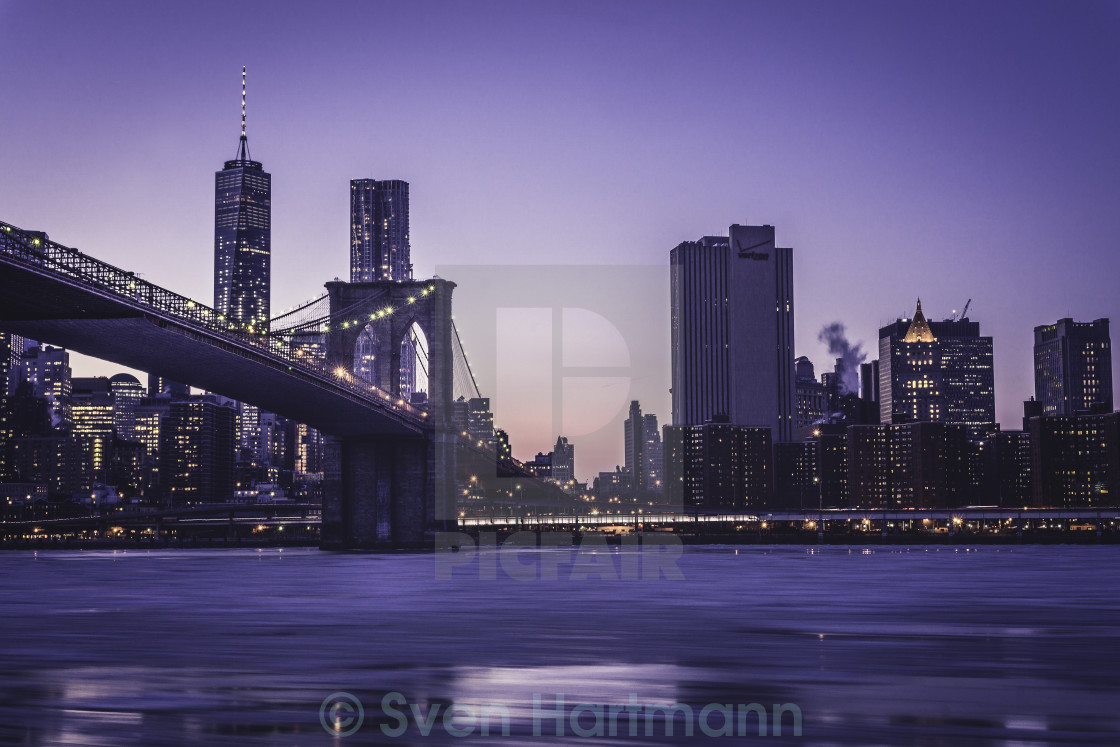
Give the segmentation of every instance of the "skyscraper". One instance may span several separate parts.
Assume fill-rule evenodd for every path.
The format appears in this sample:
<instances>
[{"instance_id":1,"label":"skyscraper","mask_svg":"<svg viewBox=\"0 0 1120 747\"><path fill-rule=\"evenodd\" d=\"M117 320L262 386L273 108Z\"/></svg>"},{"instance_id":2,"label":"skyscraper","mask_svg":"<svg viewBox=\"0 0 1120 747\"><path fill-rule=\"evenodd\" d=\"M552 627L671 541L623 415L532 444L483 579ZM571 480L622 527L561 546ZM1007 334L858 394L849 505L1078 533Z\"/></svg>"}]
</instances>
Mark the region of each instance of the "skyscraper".
<instances>
[{"instance_id":1,"label":"skyscraper","mask_svg":"<svg viewBox=\"0 0 1120 747\"><path fill-rule=\"evenodd\" d=\"M87 478L100 482L106 481L114 434L114 411L113 394L109 379L102 377L73 377L72 382L72 407L73 433L81 445L84 453L83 466Z\"/></svg>"},{"instance_id":2,"label":"skyscraper","mask_svg":"<svg viewBox=\"0 0 1120 747\"><path fill-rule=\"evenodd\" d=\"M569 444L567 437L559 436L552 454L552 478L563 486L576 479L574 468L574 445Z\"/></svg>"},{"instance_id":3,"label":"skyscraper","mask_svg":"<svg viewBox=\"0 0 1120 747\"><path fill-rule=\"evenodd\" d=\"M647 492L661 492L663 484L663 452L661 434L656 414L642 414L639 401L635 400L630 403L629 416L624 423L624 457L625 471L630 476L632 489L641 495Z\"/></svg>"},{"instance_id":4,"label":"skyscraper","mask_svg":"<svg viewBox=\"0 0 1120 747\"><path fill-rule=\"evenodd\" d=\"M126 441L135 442L139 441L136 429L136 408L140 401L144 397L145 391L139 380L129 374L121 373L110 378L109 382L113 397L114 426L117 438Z\"/></svg>"},{"instance_id":5,"label":"skyscraper","mask_svg":"<svg viewBox=\"0 0 1120 747\"><path fill-rule=\"evenodd\" d=\"M966 319L930 322L926 319L919 299L913 319L901 319L879 330L879 406L881 423L932 422L964 423L971 438L979 438L994 421L995 411L992 337L980 337L979 324Z\"/></svg>"},{"instance_id":6,"label":"skyscraper","mask_svg":"<svg viewBox=\"0 0 1120 747\"><path fill-rule=\"evenodd\" d=\"M644 465L645 461L644 452L645 440L644 423L639 401L634 399L630 404L629 416L624 423L624 465L627 472L631 476L632 484L635 490L643 491L646 486Z\"/></svg>"},{"instance_id":7,"label":"skyscraper","mask_svg":"<svg viewBox=\"0 0 1120 747\"><path fill-rule=\"evenodd\" d=\"M1043 416L1073 415L1079 412L1101 411L1108 412L1113 410L1112 368L1109 320L1104 318L1084 323L1075 322L1070 318L1063 318L1054 324L1034 327L1035 397L1041 403Z\"/></svg>"},{"instance_id":8,"label":"skyscraper","mask_svg":"<svg viewBox=\"0 0 1120 747\"><path fill-rule=\"evenodd\" d=\"M705 236L694 242L684 242L671 250L671 336L673 425L699 425L725 415L731 424L770 427L774 441L792 441L794 426L794 390L792 249L776 247L774 227L731 225L728 237Z\"/></svg>"},{"instance_id":9,"label":"skyscraper","mask_svg":"<svg viewBox=\"0 0 1120 747\"><path fill-rule=\"evenodd\" d=\"M268 331L270 288L270 249L271 245L270 216L271 175L263 170L261 162L251 160L248 148L245 119L245 68L243 68L241 137L236 158L225 162L223 170L216 173L215 211L215 242L214 307L220 318L240 324L258 333Z\"/></svg>"},{"instance_id":10,"label":"skyscraper","mask_svg":"<svg viewBox=\"0 0 1120 747\"><path fill-rule=\"evenodd\" d=\"M651 413L643 414L643 431L644 437L643 454L645 465L645 490L661 493L663 488L663 446L661 438L661 433L656 415Z\"/></svg>"},{"instance_id":11,"label":"skyscraper","mask_svg":"<svg viewBox=\"0 0 1120 747\"><path fill-rule=\"evenodd\" d=\"M409 236L409 184L401 180L351 179L351 282L371 282L385 280L401 281L412 279Z\"/></svg>"},{"instance_id":12,"label":"skyscraper","mask_svg":"<svg viewBox=\"0 0 1120 747\"><path fill-rule=\"evenodd\" d=\"M170 403L168 414L161 426L160 461L160 475L173 505L229 501L233 499L235 454L237 447L237 411L232 402L225 402L212 395L198 395Z\"/></svg>"},{"instance_id":13,"label":"skyscraper","mask_svg":"<svg viewBox=\"0 0 1120 747\"><path fill-rule=\"evenodd\" d=\"M72 375L69 363L69 355L65 349L48 346L39 346L28 349L21 359L20 381L29 382L33 396L44 398L49 404L52 428L68 428L72 422L71 408L72 402Z\"/></svg>"}]
</instances>

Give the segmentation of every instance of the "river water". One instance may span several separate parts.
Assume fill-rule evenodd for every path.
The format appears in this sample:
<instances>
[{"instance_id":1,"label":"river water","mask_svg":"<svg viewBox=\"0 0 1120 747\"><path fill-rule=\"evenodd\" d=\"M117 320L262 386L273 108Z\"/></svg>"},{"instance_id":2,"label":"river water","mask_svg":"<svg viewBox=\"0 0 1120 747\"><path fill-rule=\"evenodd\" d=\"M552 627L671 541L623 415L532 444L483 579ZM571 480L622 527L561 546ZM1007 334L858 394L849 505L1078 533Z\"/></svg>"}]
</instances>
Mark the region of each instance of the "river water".
<instances>
[{"instance_id":1,"label":"river water","mask_svg":"<svg viewBox=\"0 0 1120 747\"><path fill-rule=\"evenodd\" d=\"M1120 547L1053 546L887 548L709 547L639 559L655 572L636 572L636 549L526 549L515 553L337 554L308 549L0 552L0 745L253 745L448 744L777 743L831 745L969 745L1120 744ZM767 714L766 739L758 738L759 710Z\"/></svg>"}]
</instances>

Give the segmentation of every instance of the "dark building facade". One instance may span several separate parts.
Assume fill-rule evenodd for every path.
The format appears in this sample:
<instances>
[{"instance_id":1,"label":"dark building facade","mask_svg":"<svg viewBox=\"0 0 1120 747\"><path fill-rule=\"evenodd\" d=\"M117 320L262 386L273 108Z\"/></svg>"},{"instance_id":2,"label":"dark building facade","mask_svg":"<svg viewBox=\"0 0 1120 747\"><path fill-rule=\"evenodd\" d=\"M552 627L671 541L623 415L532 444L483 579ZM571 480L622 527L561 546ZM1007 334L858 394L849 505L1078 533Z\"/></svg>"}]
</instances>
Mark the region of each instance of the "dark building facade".
<instances>
[{"instance_id":1,"label":"dark building facade","mask_svg":"<svg viewBox=\"0 0 1120 747\"><path fill-rule=\"evenodd\" d=\"M815 423L797 429L797 450L782 444L775 444L775 506L793 510L805 510L821 508L843 508L848 506L847 433L849 423L840 421Z\"/></svg>"},{"instance_id":2,"label":"dark building facade","mask_svg":"<svg viewBox=\"0 0 1120 747\"><path fill-rule=\"evenodd\" d=\"M107 482L110 465L112 461L115 425L113 396L109 379L105 377L73 377L72 382L72 403L73 433L83 449L83 472L94 481Z\"/></svg>"},{"instance_id":3,"label":"dark building facade","mask_svg":"<svg viewBox=\"0 0 1120 747\"><path fill-rule=\"evenodd\" d=\"M869 403L875 403L877 413L877 406L879 394L879 364L878 360L860 364L860 398Z\"/></svg>"},{"instance_id":4,"label":"dark building facade","mask_svg":"<svg viewBox=\"0 0 1120 747\"><path fill-rule=\"evenodd\" d=\"M792 441L795 422L795 379L794 375L792 249L777 247L773 226L730 226L728 237L706 236L696 241L682 243L671 251L671 347L673 426L700 425L723 416L735 425L770 428L775 441Z\"/></svg>"},{"instance_id":5,"label":"dark building facade","mask_svg":"<svg viewBox=\"0 0 1120 747\"><path fill-rule=\"evenodd\" d=\"M799 441L774 444L774 507L792 510L807 510L821 507L821 501L818 464L817 459L818 450L816 442Z\"/></svg>"},{"instance_id":6,"label":"dark building facade","mask_svg":"<svg viewBox=\"0 0 1120 747\"><path fill-rule=\"evenodd\" d=\"M495 441L498 458L506 460L512 459L512 452L508 433L504 430L498 428L495 432Z\"/></svg>"},{"instance_id":7,"label":"dark building facade","mask_svg":"<svg viewBox=\"0 0 1120 747\"><path fill-rule=\"evenodd\" d=\"M902 319L879 330L879 423L933 422L962 423L968 427L970 437L979 439L995 421L995 408L992 337L980 337L979 324L968 319L927 322L919 299L913 320Z\"/></svg>"},{"instance_id":8,"label":"dark building facade","mask_svg":"<svg viewBox=\"0 0 1120 747\"><path fill-rule=\"evenodd\" d=\"M800 428L821 421L827 413L828 400L826 388L822 383L816 380L814 367L811 361L804 355L795 360L796 426Z\"/></svg>"},{"instance_id":9,"label":"dark building facade","mask_svg":"<svg viewBox=\"0 0 1120 747\"><path fill-rule=\"evenodd\" d=\"M1033 505L1037 507L1088 507L1117 505L1120 488L1120 413L1109 414L1042 417L1031 418L1029 424Z\"/></svg>"},{"instance_id":10,"label":"dark building facade","mask_svg":"<svg viewBox=\"0 0 1120 747\"><path fill-rule=\"evenodd\" d=\"M1065 317L1054 324L1034 327L1035 398L1041 405L1043 416L1070 415L1087 412L1111 412L1113 407L1112 366L1109 320L1105 318L1085 323L1076 322Z\"/></svg>"},{"instance_id":11,"label":"dark building facade","mask_svg":"<svg viewBox=\"0 0 1120 747\"><path fill-rule=\"evenodd\" d=\"M1029 431L1002 431L994 436L995 458L998 487L998 505L1002 507L1026 507L1033 504L1030 439Z\"/></svg>"},{"instance_id":12,"label":"dark building facade","mask_svg":"<svg viewBox=\"0 0 1120 747\"><path fill-rule=\"evenodd\" d=\"M400 281L412 279L409 232L409 183L401 180L351 179L351 282Z\"/></svg>"},{"instance_id":13,"label":"dark building facade","mask_svg":"<svg viewBox=\"0 0 1120 747\"><path fill-rule=\"evenodd\" d=\"M631 483L635 489L641 491L646 488L647 480L646 470L642 469L645 462L645 452L644 423L639 400L632 400L629 407L629 416L624 422L624 465L626 472L632 476Z\"/></svg>"},{"instance_id":14,"label":"dark building facade","mask_svg":"<svg viewBox=\"0 0 1120 747\"><path fill-rule=\"evenodd\" d=\"M77 439L67 434L19 436L11 442L12 462L16 477L22 482L46 485L51 497L72 498L75 492L89 490L91 482L84 468L85 457L82 446Z\"/></svg>"},{"instance_id":15,"label":"dark building facade","mask_svg":"<svg viewBox=\"0 0 1120 747\"><path fill-rule=\"evenodd\" d=\"M11 476L10 472L9 443L11 436L9 425L9 380L13 359L12 335L0 331L0 483L9 480Z\"/></svg>"},{"instance_id":16,"label":"dark building facade","mask_svg":"<svg viewBox=\"0 0 1120 747\"><path fill-rule=\"evenodd\" d=\"M466 430L472 440L481 442L481 445L493 445L495 436L493 414L490 408L490 398L471 398L467 402L466 421L467 419Z\"/></svg>"},{"instance_id":17,"label":"dark building facade","mask_svg":"<svg viewBox=\"0 0 1120 747\"><path fill-rule=\"evenodd\" d=\"M969 487L968 439L965 426L961 424L918 422L919 423L852 426L847 429L847 458L849 503L852 507L869 508L949 508L966 505L971 494Z\"/></svg>"},{"instance_id":18,"label":"dark building facade","mask_svg":"<svg viewBox=\"0 0 1120 747\"><path fill-rule=\"evenodd\" d=\"M770 506L772 499L772 472L773 450L769 429L742 426L724 422L711 422L700 425L686 426L664 426L663 437L665 482L669 503L686 509L725 510L740 510Z\"/></svg>"},{"instance_id":19,"label":"dark building facade","mask_svg":"<svg viewBox=\"0 0 1120 747\"><path fill-rule=\"evenodd\" d=\"M532 461L528 461L524 463L525 468L537 478L543 480L552 478L553 474L553 452L546 453L538 452Z\"/></svg>"},{"instance_id":20,"label":"dark building facade","mask_svg":"<svg viewBox=\"0 0 1120 747\"><path fill-rule=\"evenodd\" d=\"M160 475L172 505L230 501L234 497L236 455L238 443L238 413L234 403L221 401L212 395L199 395L169 403L168 413L160 427Z\"/></svg>"},{"instance_id":21,"label":"dark building facade","mask_svg":"<svg viewBox=\"0 0 1120 747\"><path fill-rule=\"evenodd\" d=\"M631 484L633 489L640 494L661 491L663 480L663 447L656 414L642 413L639 401L633 400L630 405L629 416L624 423L624 463L627 473L632 476Z\"/></svg>"},{"instance_id":22,"label":"dark building facade","mask_svg":"<svg viewBox=\"0 0 1120 747\"><path fill-rule=\"evenodd\" d=\"M820 505L826 508L840 508L847 507L849 503L847 462L848 458L847 437L847 427L843 424L822 424L812 428L809 438L816 443L820 497Z\"/></svg>"},{"instance_id":23,"label":"dark building facade","mask_svg":"<svg viewBox=\"0 0 1120 747\"><path fill-rule=\"evenodd\" d=\"M250 159L245 126L244 91L244 72L243 68L242 130L236 159L225 162L222 170L216 173L215 206L215 235L214 308L219 317L239 324L256 332L267 332L270 312L271 206L271 175L263 170L262 163Z\"/></svg>"},{"instance_id":24,"label":"dark building facade","mask_svg":"<svg viewBox=\"0 0 1120 747\"><path fill-rule=\"evenodd\" d=\"M574 466L574 445L569 443L567 437L559 436L551 456L552 478L564 486L576 480Z\"/></svg>"}]
</instances>

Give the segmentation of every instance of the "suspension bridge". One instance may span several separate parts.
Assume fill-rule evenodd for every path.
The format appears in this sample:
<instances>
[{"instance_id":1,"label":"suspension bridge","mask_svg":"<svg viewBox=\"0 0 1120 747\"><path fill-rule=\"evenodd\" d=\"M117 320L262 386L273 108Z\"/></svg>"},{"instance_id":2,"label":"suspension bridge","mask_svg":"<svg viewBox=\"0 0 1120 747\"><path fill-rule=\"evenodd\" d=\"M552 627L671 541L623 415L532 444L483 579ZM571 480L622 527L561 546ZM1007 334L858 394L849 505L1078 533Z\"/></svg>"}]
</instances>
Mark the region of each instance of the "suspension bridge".
<instances>
[{"instance_id":1,"label":"suspension bridge","mask_svg":"<svg viewBox=\"0 0 1120 747\"><path fill-rule=\"evenodd\" d=\"M326 293L273 319L268 330L254 330L216 312L213 308L49 239L48 235L0 222L0 324L6 331L171 379L288 417L318 429L327 437L322 516L322 546L331 549L431 545L432 535L456 526L456 487L460 433L451 416L455 399L480 396L451 313L454 283L444 279L365 283L327 282ZM411 354L426 390L420 398L401 384ZM464 461L478 460L483 449L472 443ZM532 477L516 464L506 466L517 476ZM486 455L493 470L493 451Z\"/></svg>"}]
</instances>

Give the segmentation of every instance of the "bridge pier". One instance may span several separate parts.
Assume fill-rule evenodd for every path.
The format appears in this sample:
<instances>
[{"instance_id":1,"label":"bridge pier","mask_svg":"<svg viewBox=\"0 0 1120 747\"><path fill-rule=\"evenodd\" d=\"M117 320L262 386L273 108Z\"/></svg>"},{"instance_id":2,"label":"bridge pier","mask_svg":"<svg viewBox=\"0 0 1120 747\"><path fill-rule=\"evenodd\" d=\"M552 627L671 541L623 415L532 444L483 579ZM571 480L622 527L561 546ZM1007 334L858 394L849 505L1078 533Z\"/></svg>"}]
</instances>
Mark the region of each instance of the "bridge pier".
<instances>
[{"instance_id":1,"label":"bridge pier","mask_svg":"<svg viewBox=\"0 0 1120 747\"><path fill-rule=\"evenodd\" d=\"M434 546L435 533L456 531L457 524L454 489L454 437L430 434L411 438L390 437L326 438L320 548L326 550L413 548Z\"/></svg>"}]
</instances>

